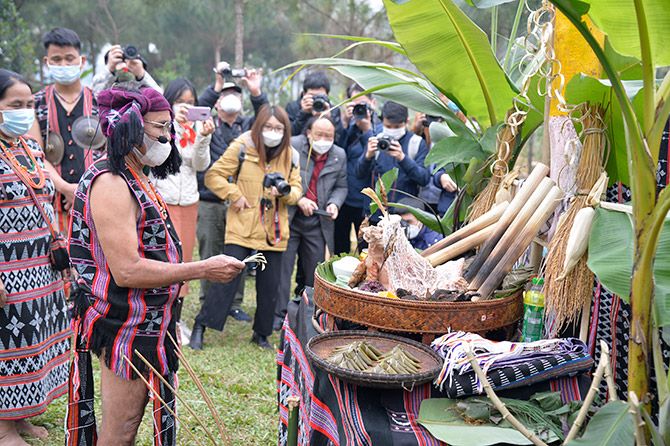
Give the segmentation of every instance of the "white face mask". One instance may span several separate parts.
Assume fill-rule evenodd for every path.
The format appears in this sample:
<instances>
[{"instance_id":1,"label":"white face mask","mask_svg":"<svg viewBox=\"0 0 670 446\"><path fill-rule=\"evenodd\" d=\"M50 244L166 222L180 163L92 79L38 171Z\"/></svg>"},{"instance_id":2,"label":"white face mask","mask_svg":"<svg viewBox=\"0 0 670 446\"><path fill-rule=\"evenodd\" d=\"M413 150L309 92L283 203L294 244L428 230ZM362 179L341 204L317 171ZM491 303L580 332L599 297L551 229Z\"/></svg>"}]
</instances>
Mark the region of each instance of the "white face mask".
<instances>
[{"instance_id":1,"label":"white face mask","mask_svg":"<svg viewBox=\"0 0 670 446\"><path fill-rule=\"evenodd\" d=\"M242 109L242 105L241 100L237 95L233 94L228 94L220 99L219 106L220 110L226 113L237 113Z\"/></svg>"},{"instance_id":2,"label":"white face mask","mask_svg":"<svg viewBox=\"0 0 670 446\"><path fill-rule=\"evenodd\" d=\"M264 144L268 147L272 148L278 146L281 142L283 138L283 133L272 131L263 131L262 133Z\"/></svg>"},{"instance_id":3,"label":"white face mask","mask_svg":"<svg viewBox=\"0 0 670 446\"><path fill-rule=\"evenodd\" d=\"M172 148L170 142L162 143L156 140L152 139L145 133L144 136L144 144L146 147L146 153L143 154L139 149L135 148L133 150L140 160L141 163L150 167L154 167L162 165L170 155Z\"/></svg>"},{"instance_id":4,"label":"white face mask","mask_svg":"<svg viewBox=\"0 0 670 446\"><path fill-rule=\"evenodd\" d=\"M73 84L80 79L81 69L80 65L67 65L63 66L55 65L48 65L49 71L54 81L59 84L64 85L69 85Z\"/></svg>"},{"instance_id":5,"label":"white face mask","mask_svg":"<svg viewBox=\"0 0 670 446\"><path fill-rule=\"evenodd\" d=\"M406 131L405 127L394 129L386 127L383 127L383 134L391 137L395 139L395 140L399 140L405 135Z\"/></svg>"},{"instance_id":6,"label":"white face mask","mask_svg":"<svg viewBox=\"0 0 670 446\"><path fill-rule=\"evenodd\" d=\"M312 142L312 147L315 153L319 154L320 155L327 153L331 148L332 147L334 142L331 140L318 140Z\"/></svg>"},{"instance_id":7,"label":"white face mask","mask_svg":"<svg viewBox=\"0 0 670 446\"><path fill-rule=\"evenodd\" d=\"M417 237L418 236L421 229L422 228L418 225L410 224L407 229L407 234L409 239L411 240Z\"/></svg>"}]
</instances>

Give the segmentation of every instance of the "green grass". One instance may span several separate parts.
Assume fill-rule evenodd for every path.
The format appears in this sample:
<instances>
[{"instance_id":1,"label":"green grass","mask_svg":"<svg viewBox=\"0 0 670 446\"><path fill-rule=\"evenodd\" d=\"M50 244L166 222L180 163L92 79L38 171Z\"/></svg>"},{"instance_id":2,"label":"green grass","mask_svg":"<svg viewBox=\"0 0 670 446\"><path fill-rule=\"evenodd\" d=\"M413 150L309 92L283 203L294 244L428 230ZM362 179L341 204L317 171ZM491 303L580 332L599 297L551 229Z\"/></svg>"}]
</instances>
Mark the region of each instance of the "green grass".
<instances>
[{"instance_id":1,"label":"green grass","mask_svg":"<svg viewBox=\"0 0 670 446\"><path fill-rule=\"evenodd\" d=\"M227 429L233 445L266 445L276 443L278 417L276 407L276 379L275 352L263 350L249 342L251 337L251 324L239 322L229 317L223 334L209 329L205 336L205 350L196 352L187 347L183 349L187 359L197 374L215 405ZM47 441L30 440L30 445L61 446L65 443L63 429L66 404L66 396L51 404L46 413L31 420L36 424L44 426L51 432ZM179 394L194 410L218 440L217 430L212 417L195 385L183 367L179 370ZM177 444L192 444L192 438L182 430L189 428L204 444L208 444L204 431L182 405L178 403L178 415L182 421ZM190 327L199 308L199 282L190 282L190 294L185 300L182 319ZM151 423L151 413L147 409L138 435L137 446L152 445L153 429ZM255 309L255 283L253 278L249 278L246 285L243 308L252 316ZM278 340L276 333L269 339L276 347ZM96 415L101 416L98 399ZM99 378L96 383L99 389Z\"/></svg>"}]
</instances>

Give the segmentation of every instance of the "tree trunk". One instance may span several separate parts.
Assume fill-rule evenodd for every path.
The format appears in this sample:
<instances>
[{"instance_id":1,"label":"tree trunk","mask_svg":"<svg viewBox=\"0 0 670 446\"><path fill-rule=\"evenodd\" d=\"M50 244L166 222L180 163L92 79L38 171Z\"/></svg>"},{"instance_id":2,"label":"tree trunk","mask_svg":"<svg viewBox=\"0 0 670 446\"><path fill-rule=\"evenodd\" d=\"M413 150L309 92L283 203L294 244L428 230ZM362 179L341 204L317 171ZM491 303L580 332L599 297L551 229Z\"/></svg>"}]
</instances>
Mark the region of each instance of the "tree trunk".
<instances>
[{"instance_id":1,"label":"tree trunk","mask_svg":"<svg viewBox=\"0 0 670 446\"><path fill-rule=\"evenodd\" d=\"M240 68L244 67L244 0L236 0L234 5L235 9L235 48L234 63L235 67Z\"/></svg>"}]
</instances>

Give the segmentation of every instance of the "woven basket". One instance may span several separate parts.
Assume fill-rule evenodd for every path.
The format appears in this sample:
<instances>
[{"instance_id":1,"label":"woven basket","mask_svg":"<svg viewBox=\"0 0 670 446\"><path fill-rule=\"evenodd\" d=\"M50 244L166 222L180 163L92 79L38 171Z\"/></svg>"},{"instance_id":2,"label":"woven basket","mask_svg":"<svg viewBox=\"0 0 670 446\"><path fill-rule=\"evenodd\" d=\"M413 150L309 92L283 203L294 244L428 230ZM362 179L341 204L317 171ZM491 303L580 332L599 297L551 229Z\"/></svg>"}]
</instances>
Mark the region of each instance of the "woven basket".
<instances>
[{"instance_id":1,"label":"woven basket","mask_svg":"<svg viewBox=\"0 0 670 446\"><path fill-rule=\"evenodd\" d=\"M328 373L348 382L367 387L384 388L401 388L411 391L415 385L423 384L432 381L439 373L442 367L443 360L430 348L420 343L404 338L382 333L371 333L363 331L340 331L316 335L307 344L306 353L312 364ZM332 355L334 348L350 344L355 341L365 341L378 348L381 352L386 352L399 345L420 362L420 371L413 374L390 375L355 371L334 365L325 359Z\"/></svg>"},{"instance_id":2,"label":"woven basket","mask_svg":"<svg viewBox=\"0 0 670 446\"><path fill-rule=\"evenodd\" d=\"M474 302L440 302L418 301L384 298L371 293L348 289L332 284L315 273L314 301L317 306L327 313L339 318L381 330L400 333L411 333L441 335L451 330L459 330L478 333L483 333L511 326L523 317L523 304L521 292L510 297Z\"/></svg>"}]
</instances>

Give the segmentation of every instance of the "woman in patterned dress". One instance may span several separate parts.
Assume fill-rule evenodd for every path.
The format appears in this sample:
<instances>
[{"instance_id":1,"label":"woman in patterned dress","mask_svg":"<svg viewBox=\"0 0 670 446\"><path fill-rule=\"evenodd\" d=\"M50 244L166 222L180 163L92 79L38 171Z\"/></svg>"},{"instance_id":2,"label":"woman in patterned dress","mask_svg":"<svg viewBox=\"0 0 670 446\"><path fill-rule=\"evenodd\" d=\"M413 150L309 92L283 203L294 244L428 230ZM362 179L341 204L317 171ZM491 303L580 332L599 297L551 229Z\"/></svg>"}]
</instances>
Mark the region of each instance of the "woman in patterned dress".
<instances>
[{"instance_id":1,"label":"woman in patterned dress","mask_svg":"<svg viewBox=\"0 0 670 446\"><path fill-rule=\"evenodd\" d=\"M180 157L173 140L171 106L161 94L150 88L137 89L116 87L99 93L98 100L102 130L108 139L107 158L98 161L89 168L80 181L72 210L69 239L71 260L78 273L80 290L76 299L74 328L78 338L75 358L71 372L70 401L67 422L67 445L93 444L121 446L133 444L149 395L144 383L136 374L136 370L151 382L154 401L154 443L166 446L176 444L174 421L156 396L160 396L174 408L174 396L163 387L159 378L139 357L139 352L166 381L173 382L178 363L175 348L170 337L177 340L174 313L181 283L188 280L205 279L220 282L230 281L244 269L245 264L231 257L220 255L196 262L183 263L180 242L164 201L147 176L149 172L158 179L180 170ZM93 387L89 350L100 357L102 409L102 424L98 438L93 415Z\"/></svg>"},{"instance_id":2,"label":"woman in patterned dress","mask_svg":"<svg viewBox=\"0 0 670 446\"><path fill-rule=\"evenodd\" d=\"M54 187L43 164L43 151L35 141L24 137L34 120L33 100L30 87L22 77L11 71L0 69L0 321L0 443L4 446L23 446L28 444L21 438L20 433L46 438L46 430L32 425L26 420L45 411L49 403L67 391L70 329L61 275L52 268L49 255L50 239L49 222L45 221L25 182L30 185L49 219L53 222L54 212L52 205Z\"/></svg>"}]
</instances>

